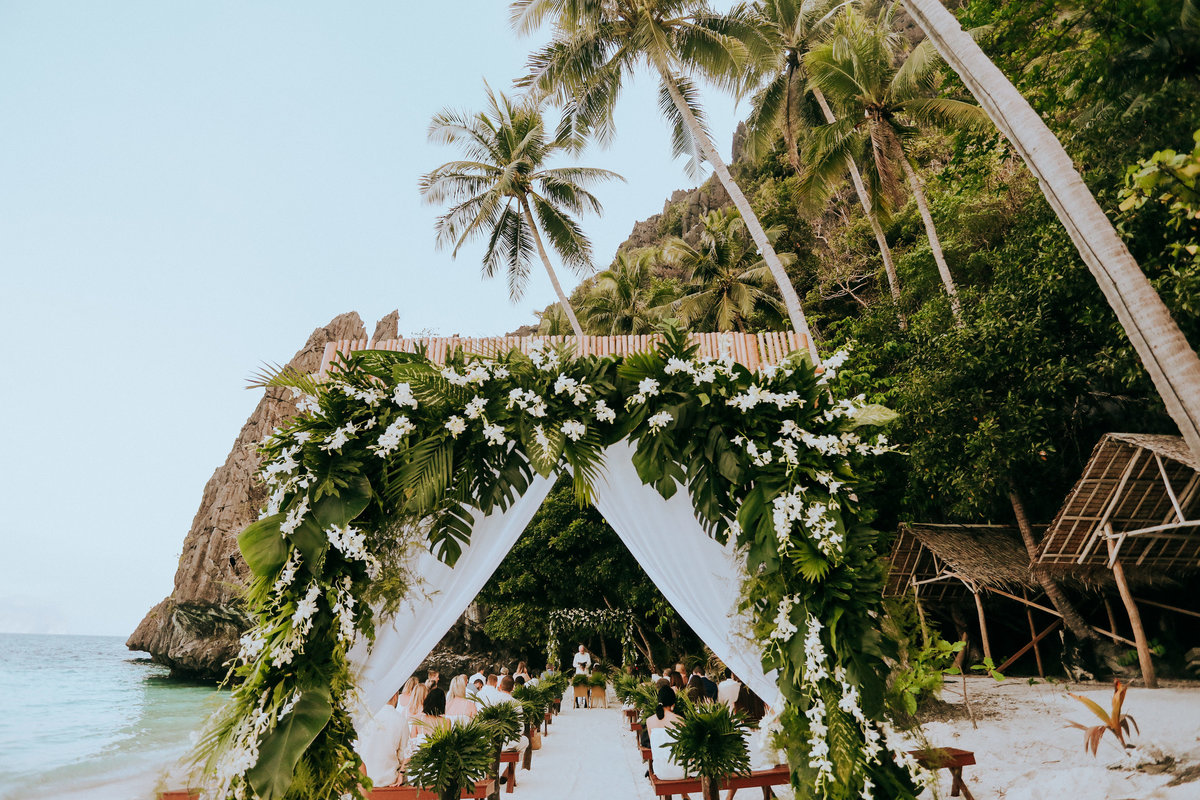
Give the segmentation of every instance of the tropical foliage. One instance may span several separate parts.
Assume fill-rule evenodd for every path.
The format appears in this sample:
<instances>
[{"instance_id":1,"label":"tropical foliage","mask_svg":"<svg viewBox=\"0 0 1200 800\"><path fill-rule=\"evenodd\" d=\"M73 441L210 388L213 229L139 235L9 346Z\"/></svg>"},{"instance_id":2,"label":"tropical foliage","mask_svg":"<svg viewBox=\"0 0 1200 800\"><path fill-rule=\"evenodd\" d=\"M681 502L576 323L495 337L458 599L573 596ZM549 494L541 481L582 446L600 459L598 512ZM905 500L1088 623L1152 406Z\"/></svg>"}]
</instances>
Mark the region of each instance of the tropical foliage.
<instances>
[{"instance_id":1,"label":"tropical foliage","mask_svg":"<svg viewBox=\"0 0 1200 800\"><path fill-rule=\"evenodd\" d=\"M493 765L493 740L495 733L494 723L474 718L463 724L439 726L430 731L409 759L407 767L407 780L410 784L431 789L436 792L440 800L457 800L464 788L472 787L476 781L484 780L491 774Z\"/></svg>"}]
</instances>

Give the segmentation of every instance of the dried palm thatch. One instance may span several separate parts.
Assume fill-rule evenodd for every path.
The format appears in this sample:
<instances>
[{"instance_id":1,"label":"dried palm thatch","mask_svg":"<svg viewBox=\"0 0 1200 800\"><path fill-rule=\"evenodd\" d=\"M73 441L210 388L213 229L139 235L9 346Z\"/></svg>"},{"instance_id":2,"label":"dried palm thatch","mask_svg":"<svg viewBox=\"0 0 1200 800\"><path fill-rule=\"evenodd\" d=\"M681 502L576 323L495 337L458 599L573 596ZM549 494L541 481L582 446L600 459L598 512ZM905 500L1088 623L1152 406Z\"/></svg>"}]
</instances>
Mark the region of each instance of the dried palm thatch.
<instances>
[{"instance_id":1,"label":"dried palm thatch","mask_svg":"<svg viewBox=\"0 0 1200 800\"><path fill-rule=\"evenodd\" d=\"M1017 529L1011 526L986 525L902 523L890 556L891 565L884 591L884 596L898 596L910 591L913 584L918 585L921 596L933 599L947 599L989 588L999 588L1007 591L1026 590L1041 591L1031 573L1029 557Z\"/></svg>"}]
</instances>

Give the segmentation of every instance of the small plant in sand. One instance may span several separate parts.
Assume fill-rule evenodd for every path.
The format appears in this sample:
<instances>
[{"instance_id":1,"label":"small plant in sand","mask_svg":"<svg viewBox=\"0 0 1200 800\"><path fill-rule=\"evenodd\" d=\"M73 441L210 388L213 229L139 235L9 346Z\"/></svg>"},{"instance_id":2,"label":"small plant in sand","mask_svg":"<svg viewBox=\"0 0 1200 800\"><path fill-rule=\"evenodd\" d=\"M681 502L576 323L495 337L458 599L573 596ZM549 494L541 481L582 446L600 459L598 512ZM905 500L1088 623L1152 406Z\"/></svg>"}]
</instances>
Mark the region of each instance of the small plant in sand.
<instances>
[{"instance_id":1,"label":"small plant in sand","mask_svg":"<svg viewBox=\"0 0 1200 800\"><path fill-rule=\"evenodd\" d=\"M1111 731L1124 750L1132 747L1125 741L1131 726L1140 736L1140 731L1134 719L1122 711L1128 684L1115 680L1111 713L1091 699L1071 693L1067 694L1085 705L1102 721L1102 725L1088 726L1069 720L1069 726L1085 731L1085 751L1089 749L1096 756L1099 743L1106 731Z\"/></svg>"}]
</instances>

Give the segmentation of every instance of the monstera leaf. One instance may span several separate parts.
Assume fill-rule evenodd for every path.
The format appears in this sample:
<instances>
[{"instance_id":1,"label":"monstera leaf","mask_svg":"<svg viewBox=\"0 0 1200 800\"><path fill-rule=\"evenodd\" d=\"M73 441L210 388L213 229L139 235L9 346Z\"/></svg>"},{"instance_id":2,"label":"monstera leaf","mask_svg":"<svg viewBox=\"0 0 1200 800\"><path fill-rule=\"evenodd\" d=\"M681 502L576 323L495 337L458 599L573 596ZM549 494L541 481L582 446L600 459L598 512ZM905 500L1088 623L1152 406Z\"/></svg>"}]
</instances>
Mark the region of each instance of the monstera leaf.
<instances>
[{"instance_id":1,"label":"monstera leaf","mask_svg":"<svg viewBox=\"0 0 1200 800\"><path fill-rule=\"evenodd\" d=\"M282 719L274 729L265 735L260 744L258 762L246 774L246 778L260 800L273 800L283 797L291 786L296 768L302 756L331 719L333 709L328 687L312 687L304 690L292 711Z\"/></svg>"},{"instance_id":2,"label":"monstera leaf","mask_svg":"<svg viewBox=\"0 0 1200 800\"><path fill-rule=\"evenodd\" d=\"M856 408L849 416L851 427L872 426L882 426L890 423L899 417L898 413L882 405L874 404L869 404Z\"/></svg>"},{"instance_id":3,"label":"monstera leaf","mask_svg":"<svg viewBox=\"0 0 1200 800\"><path fill-rule=\"evenodd\" d=\"M280 531L280 525L286 517L281 513L266 517L247 526L238 537L239 548L247 564L254 574L262 576L272 575L286 562L288 555L288 545Z\"/></svg>"},{"instance_id":4,"label":"monstera leaf","mask_svg":"<svg viewBox=\"0 0 1200 800\"><path fill-rule=\"evenodd\" d=\"M537 473L548 478L557 465L565 445L565 435L555 424L545 424L521 429L522 443L531 465ZM539 437L538 429L542 430Z\"/></svg>"}]
</instances>

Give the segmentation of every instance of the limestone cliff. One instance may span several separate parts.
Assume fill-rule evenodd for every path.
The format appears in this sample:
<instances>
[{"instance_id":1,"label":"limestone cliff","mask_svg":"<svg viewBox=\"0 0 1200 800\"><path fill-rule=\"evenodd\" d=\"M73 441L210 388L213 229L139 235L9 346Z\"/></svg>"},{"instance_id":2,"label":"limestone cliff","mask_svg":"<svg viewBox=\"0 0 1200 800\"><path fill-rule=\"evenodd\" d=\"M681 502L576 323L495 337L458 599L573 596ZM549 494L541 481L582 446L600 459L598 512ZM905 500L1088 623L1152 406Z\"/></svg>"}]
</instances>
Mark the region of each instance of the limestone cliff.
<instances>
[{"instance_id":1,"label":"limestone cliff","mask_svg":"<svg viewBox=\"0 0 1200 800\"><path fill-rule=\"evenodd\" d=\"M296 412L288 391L268 389L238 435L226 462L216 469L204 488L200 505L184 542L172 593L149 612L126 643L130 649L149 652L153 660L171 668L175 673L209 677L224 676L226 662L237 652L237 641L247 624L239 600L249 572L237 548L236 535L256 517L265 500L265 490L255 477L259 462L255 444ZM359 315L353 312L337 316L325 327L317 328L288 364L304 372L317 370L326 342L368 336ZM393 312L378 323L375 338L396 338L397 312Z\"/></svg>"}]
</instances>

